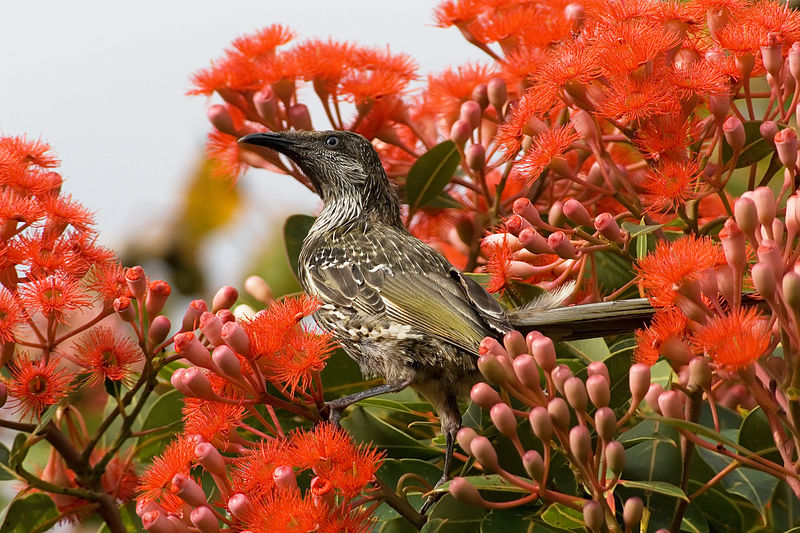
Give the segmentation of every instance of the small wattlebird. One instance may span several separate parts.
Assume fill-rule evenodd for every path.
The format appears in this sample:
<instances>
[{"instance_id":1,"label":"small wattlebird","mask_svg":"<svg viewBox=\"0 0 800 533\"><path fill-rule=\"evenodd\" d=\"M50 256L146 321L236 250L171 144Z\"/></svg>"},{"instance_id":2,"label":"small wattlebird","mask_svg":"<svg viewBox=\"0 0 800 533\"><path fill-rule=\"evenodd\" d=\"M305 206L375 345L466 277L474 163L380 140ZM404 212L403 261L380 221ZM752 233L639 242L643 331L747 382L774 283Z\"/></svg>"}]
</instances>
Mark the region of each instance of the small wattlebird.
<instances>
[{"instance_id":1,"label":"small wattlebird","mask_svg":"<svg viewBox=\"0 0 800 533\"><path fill-rule=\"evenodd\" d=\"M355 133L342 131L286 131L249 134L238 142L266 147L285 155L304 172L323 201L323 207L302 245L299 260L299 278L303 289L323 302L315 317L320 327L333 333L344 349L359 365L364 375L384 377L386 384L328 402L329 420L337 425L343 409L357 401L384 393L399 391L410 386L427 398L438 413L447 445L441 482L449 479L455 439L462 422L458 401L480 378L476 363L480 343L487 335L500 339L514 327L508 317L521 317L525 314L507 315L497 301L478 284L449 263L441 254L408 233L402 221L399 200L370 141ZM568 315L537 321L536 313L527 313L528 329L534 328L562 339L594 335L592 324L608 329L610 308L601 306L580 325L569 325ZM634 305L617 311L617 318L628 320L643 308L653 310L640 300Z\"/></svg>"}]
</instances>

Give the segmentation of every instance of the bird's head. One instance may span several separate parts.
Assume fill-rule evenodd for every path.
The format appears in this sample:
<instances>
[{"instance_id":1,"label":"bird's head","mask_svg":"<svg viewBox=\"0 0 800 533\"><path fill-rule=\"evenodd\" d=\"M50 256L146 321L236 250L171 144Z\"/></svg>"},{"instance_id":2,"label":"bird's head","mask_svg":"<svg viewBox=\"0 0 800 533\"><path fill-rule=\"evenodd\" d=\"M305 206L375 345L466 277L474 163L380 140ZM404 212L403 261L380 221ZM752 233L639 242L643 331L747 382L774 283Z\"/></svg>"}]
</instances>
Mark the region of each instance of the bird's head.
<instances>
[{"instance_id":1,"label":"bird's head","mask_svg":"<svg viewBox=\"0 0 800 533\"><path fill-rule=\"evenodd\" d=\"M399 206L397 197L384 171L377 153L369 141L356 133L344 131L293 131L253 133L239 139L239 143L263 146L283 154L294 162L310 180L325 203L357 202L366 210L381 209L399 213Z\"/></svg>"}]
</instances>

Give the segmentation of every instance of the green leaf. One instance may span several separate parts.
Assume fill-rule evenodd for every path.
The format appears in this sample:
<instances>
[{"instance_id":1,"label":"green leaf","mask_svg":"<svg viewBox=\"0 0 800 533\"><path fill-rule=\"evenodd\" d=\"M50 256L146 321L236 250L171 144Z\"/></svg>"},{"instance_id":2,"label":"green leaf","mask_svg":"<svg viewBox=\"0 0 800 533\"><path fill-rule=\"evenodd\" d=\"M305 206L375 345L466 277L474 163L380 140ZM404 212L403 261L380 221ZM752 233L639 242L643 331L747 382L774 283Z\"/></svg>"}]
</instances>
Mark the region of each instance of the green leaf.
<instances>
[{"instance_id":1,"label":"green leaf","mask_svg":"<svg viewBox=\"0 0 800 533\"><path fill-rule=\"evenodd\" d=\"M179 432L182 425L183 394L174 389L159 396L144 415L142 424L139 431L143 431L160 427L170 428L164 432L163 439L154 439L157 434L147 434L140 436L137 442L137 446L141 446L136 457L142 461L148 460L161 451L171 437Z\"/></svg>"},{"instance_id":2,"label":"green leaf","mask_svg":"<svg viewBox=\"0 0 800 533\"><path fill-rule=\"evenodd\" d=\"M465 208L463 204L445 192L443 190L440 194L431 199L426 206L441 209L445 209L449 208L454 209L460 209Z\"/></svg>"},{"instance_id":3,"label":"green leaf","mask_svg":"<svg viewBox=\"0 0 800 533\"><path fill-rule=\"evenodd\" d=\"M611 354L605 341L601 338L594 338L584 340L568 341L560 343L565 350L567 354L579 359L586 364L596 361L602 361L608 358ZM559 355L562 356L564 352L560 351Z\"/></svg>"},{"instance_id":4,"label":"green leaf","mask_svg":"<svg viewBox=\"0 0 800 533\"><path fill-rule=\"evenodd\" d=\"M342 348L336 349L327 361L321 375L322 382L326 399L331 399L369 388L362 376L358 365Z\"/></svg>"},{"instance_id":5,"label":"green leaf","mask_svg":"<svg viewBox=\"0 0 800 533\"><path fill-rule=\"evenodd\" d=\"M780 481L774 490L772 498L768 507L768 511L772 518L768 522L773 526L776 531L786 531L793 527L800 526L800 501L785 481Z\"/></svg>"},{"instance_id":6,"label":"green leaf","mask_svg":"<svg viewBox=\"0 0 800 533\"><path fill-rule=\"evenodd\" d=\"M434 506L431 510L429 516L429 520L440 518L445 520L445 523L440 526L436 531L443 533L463 533L466 531L479 531L483 517L487 514L487 510L479 507L464 504L455 499L451 494L445 494Z\"/></svg>"},{"instance_id":7,"label":"green leaf","mask_svg":"<svg viewBox=\"0 0 800 533\"><path fill-rule=\"evenodd\" d=\"M375 531L379 533L417 533L419 530L404 518L400 517L383 522Z\"/></svg>"},{"instance_id":8,"label":"green leaf","mask_svg":"<svg viewBox=\"0 0 800 533\"><path fill-rule=\"evenodd\" d=\"M562 504L555 503L548 506L546 510L541 515L541 519L547 524L555 528L562 530L584 530L583 516L581 512L573 509Z\"/></svg>"},{"instance_id":9,"label":"green leaf","mask_svg":"<svg viewBox=\"0 0 800 533\"><path fill-rule=\"evenodd\" d=\"M441 478L441 469L434 464L417 459L385 459L377 475L391 490L400 489L397 484L404 475L413 474L420 477L432 486ZM422 506L424 499L421 491L414 490L410 487L422 487L422 483L416 479L405 479L403 485L406 489L406 496L412 507L418 509ZM380 520L391 520L399 516L395 510L388 506L380 506L374 515Z\"/></svg>"},{"instance_id":10,"label":"green leaf","mask_svg":"<svg viewBox=\"0 0 800 533\"><path fill-rule=\"evenodd\" d=\"M597 281L602 293L608 294L620 288L630 281L634 276L632 263L616 254L610 252L603 251L592 254L596 265Z\"/></svg>"},{"instance_id":11,"label":"green leaf","mask_svg":"<svg viewBox=\"0 0 800 533\"><path fill-rule=\"evenodd\" d=\"M537 507L528 505L520 507L514 507L507 509L494 509L486 515L481 523L480 533L494 533L498 532L509 533L526 533L541 532L542 530L533 523L534 513Z\"/></svg>"},{"instance_id":12,"label":"green leaf","mask_svg":"<svg viewBox=\"0 0 800 533\"><path fill-rule=\"evenodd\" d=\"M761 455L768 455L768 452L777 452L776 444L772 436L772 431L765 415L761 407L756 407L747 414L743 420L739 429L738 440L739 444L756 454ZM779 456L769 458L780 461Z\"/></svg>"},{"instance_id":13,"label":"green leaf","mask_svg":"<svg viewBox=\"0 0 800 533\"><path fill-rule=\"evenodd\" d=\"M621 224L622 229L629 233L631 237L636 237L642 235L646 235L654 232L659 229L664 227L664 224L642 225L638 224L634 224L626 221Z\"/></svg>"},{"instance_id":14,"label":"green leaf","mask_svg":"<svg viewBox=\"0 0 800 533\"><path fill-rule=\"evenodd\" d=\"M755 469L744 467L738 467L721 479L722 484L729 493L738 495L755 505L762 516L766 519L766 509L772 494L779 480L775 477ZM719 472L732 463L733 459L701 447L697 447L698 454L714 471Z\"/></svg>"},{"instance_id":15,"label":"green leaf","mask_svg":"<svg viewBox=\"0 0 800 533\"><path fill-rule=\"evenodd\" d=\"M288 259L292 272L296 277L298 274L298 268L299 256L303 241L308 233L316 218L306 215L298 215L289 216L284 225L284 240Z\"/></svg>"},{"instance_id":16,"label":"green leaf","mask_svg":"<svg viewBox=\"0 0 800 533\"><path fill-rule=\"evenodd\" d=\"M735 168L740 168L752 165L774 152L774 148L762 136L759 129L762 121L748 121L743 123L746 137L745 145L736 163ZM733 156L733 150L725 139L722 149L722 155L723 163L727 164Z\"/></svg>"},{"instance_id":17,"label":"green leaf","mask_svg":"<svg viewBox=\"0 0 800 533\"><path fill-rule=\"evenodd\" d=\"M377 447L386 449L389 457L429 459L442 456L441 451L434 447L426 445L374 415L371 408L357 405L350 408L347 413L341 420L341 424L356 442L370 442Z\"/></svg>"},{"instance_id":18,"label":"green leaf","mask_svg":"<svg viewBox=\"0 0 800 533\"><path fill-rule=\"evenodd\" d=\"M4 516L0 527L0 531L7 533L29 533L47 522L52 520L58 516L58 512L52 499L45 494L37 493L15 498L4 511Z\"/></svg>"},{"instance_id":19,"label":"green leaf","mask_svg":"<svg viewBox=\"0 0 800 533\"><path fill-rule=\"evenodd\" d=\"M744 526L745 518L742 512L741 500L733 497L714 486L694 498L688 509L695 508L700 511L714 531L740 532L746 530ZM690 479L688 488L690 493L700 488L704 484Z\"/></svg>"},{"instance_id":20,"label":"green leaf","mask_svg":"<svg viewBox=\"0 0 800 533\"><path fill-rule=\"evenodd\" d=\"M10 457L11 452L4 444L0 443L0 481L15 479L14 470L10 467L9 463Z\"/></svg>"},{"instance_id":21,"label":"green leaf","mask_svg":"<svg viewBox=\"0 0 800 533\"><path fill-rule=\"evenodd\" d=\"M9 458L9 464L10 468L15 470L24 460L30 448L27 436L22 433L18 433L15 437L12 446Z\"/></svg>"},{"instance_id":22,"label":"green leaf","mask_svg":"<svg viewBox=\"0 0 800 533\"><path fill-rule=\"evenodd\" d=\"M464 478L477 489L480 490L518 494L529 494L530 492L525 489L512 484L506 479L499 475L495 474L481 476L470 476ZM436 488L436 492L448 492L451 481L449 481ZM521 478L526 481L530 482L532 481Z\"/></svg>"},{"instance_id":23,"label":"green leaf","mask_svg":"<svg viewBox=\"0 0 800 533\"><path fill-rule=\"evenodd\" d=\"M460 162L460 155L456 145L452 140L447 140L431 148L416 161L409 171L405 184L405 190L406 200L410 209L410 213L413 213L436 198L450 181Z\"/></svg>"},{"instance_id":24,"label":"green leaf","mask_svg":"<svg viewBox=\"0 0 800 533\"><path fill-rule=\"evenodd\" d=\"M670 483L657 481L646 481L620 480L618 484L630 489L639 489L648 492L656 493L674 497L689 501L689 499L685 492L677 486Z\"/></svg>"},{"instance_id":25,"label":"green leaf","mask_svg":"<svg viewBox=\"0 0 800 533\"><path fill-rule=\"evenodd\" d=\"M420 528L420 533L438 533L442 530L442 526L446 523L446 519L437 518L435 519L429 519L423 526L421 530Z\"/></svg>"}]
</instances>

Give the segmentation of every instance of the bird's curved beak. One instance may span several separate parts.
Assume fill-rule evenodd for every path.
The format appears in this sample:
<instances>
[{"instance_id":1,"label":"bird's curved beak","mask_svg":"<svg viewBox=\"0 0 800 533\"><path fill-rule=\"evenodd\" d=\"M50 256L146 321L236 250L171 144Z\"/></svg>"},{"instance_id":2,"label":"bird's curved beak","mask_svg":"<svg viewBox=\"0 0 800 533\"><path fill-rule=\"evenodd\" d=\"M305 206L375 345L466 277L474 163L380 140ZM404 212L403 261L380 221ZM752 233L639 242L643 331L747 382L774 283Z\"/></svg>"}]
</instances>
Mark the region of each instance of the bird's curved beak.
<instances>
[{"instance_id":1,"label":"bird's curved beak","mask_svg":"<svg viewBox=\"0 0 800 533\"><path fill-rule=\"evenodd\" d=\"M279 152L289 155L297 152L298 144L295 140L290 138L279 132L263 132L249 134L239 139L237 143L245 144L249 144L266 147Z\"/></svg>"}]
</instances>

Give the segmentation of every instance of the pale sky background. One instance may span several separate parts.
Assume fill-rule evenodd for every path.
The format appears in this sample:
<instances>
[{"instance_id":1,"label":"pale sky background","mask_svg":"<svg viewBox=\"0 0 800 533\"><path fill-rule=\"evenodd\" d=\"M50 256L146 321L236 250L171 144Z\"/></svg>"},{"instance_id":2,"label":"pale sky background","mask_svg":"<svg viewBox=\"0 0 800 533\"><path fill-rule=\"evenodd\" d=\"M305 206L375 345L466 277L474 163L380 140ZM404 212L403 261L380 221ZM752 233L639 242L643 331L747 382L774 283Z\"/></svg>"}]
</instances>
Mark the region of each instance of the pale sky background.
<instances>
[{"instance_id":1,"label":"pale sky background","mask_svg":"<svg viewBox=\"0 0 800 533\"><path fill-rule=\"evenodd\" d=\"M62 161L61 171L67 180L63 189L95 212L102 243L115 248L166 220L201 152L209 126L204 114L208 99L185 96L191 72L208 65L237 36L273 23L284 23L299 32L299 39L312 36L351 40L370 45L390 45L393 52L406 52L417 60L423 74L482 57L453 29L439 29L432 25L432 11L437 1L413 0L399 2L359 0L238 0L231 2L203 0L146 0L132 3L104 0L4 2L0 29L0 133L40 137L52 144ZM242 221L232 234L220 237L209 259L213 272L211 283L235 283L241 274L230 262L231 254L248 253L247 245L264 236L271 221L281 221L289 214L314 210L318 200L288 177L276 177L257 170L242 178L251 205L263 206L264 216Z\"/></svg>"}]
</instances>

